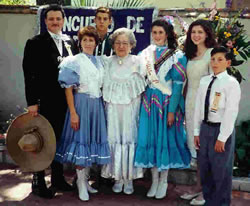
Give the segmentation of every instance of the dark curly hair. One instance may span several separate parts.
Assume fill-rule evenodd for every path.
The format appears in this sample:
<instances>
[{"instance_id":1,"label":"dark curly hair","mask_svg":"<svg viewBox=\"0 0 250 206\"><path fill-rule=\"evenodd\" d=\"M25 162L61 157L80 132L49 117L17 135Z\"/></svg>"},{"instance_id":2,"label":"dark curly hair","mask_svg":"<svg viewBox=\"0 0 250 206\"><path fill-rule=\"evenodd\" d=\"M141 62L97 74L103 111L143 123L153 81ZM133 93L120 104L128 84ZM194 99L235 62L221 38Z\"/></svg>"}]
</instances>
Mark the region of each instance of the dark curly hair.
<instances>
[{"instance_id":1,"label":"dark curly hair","mask_svg":"<svg viewBox=\"0 0 250 206\"><path fill-rule=\"evenodd\" d=\"M151 31L154 26L158 26L163 27L163 28L167 35L168 48L175 49L176 49L178 44L177 43L176 37L177 39L177 37L174 31L174 29L172 25L168 23L164 20L162 19L158 19L153 22L151 26Z\"/></svg>"},{"instance_id":2,"label":"dark curly hair","mask_svg":"<svg viewBox=\"0 0 250 206\"><path fill-rule=\"evenodd\" d=\"M197 45L195 45L191 39L191 35L193 27L196 26L201 26L204 30L207 36L206 40L205 41L205 45L207 48L211 48L216 46L217 43L216 42L214 33L212 27L211 23L207 20L204 20L200 19L193 22L192 23L189 27L187 34L187 37L184 46L184 51L186 56L189 60L194 58L197 54Z\"/></svg>"}]
</instances>

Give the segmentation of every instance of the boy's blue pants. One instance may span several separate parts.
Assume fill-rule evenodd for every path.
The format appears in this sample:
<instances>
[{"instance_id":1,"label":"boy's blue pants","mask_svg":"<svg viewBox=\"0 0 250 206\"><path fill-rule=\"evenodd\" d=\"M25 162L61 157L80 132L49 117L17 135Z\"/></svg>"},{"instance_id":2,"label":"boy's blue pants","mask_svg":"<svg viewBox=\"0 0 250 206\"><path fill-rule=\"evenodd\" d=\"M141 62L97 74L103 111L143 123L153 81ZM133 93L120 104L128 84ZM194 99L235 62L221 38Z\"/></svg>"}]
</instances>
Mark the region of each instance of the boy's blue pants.
<instances>
[{"instance_id":1,"label":"boy's blue pants","mask_svg":"<svg viewBox=\"0 0 250 206\"><path fill-rule=\"evenodd\" d=\"M206 202L205 206L230 206L231 199L232 185L232 177L233 165L235 142L235 132L229 137L225 144L225 152L221 153L215 152L215 143L219 134L220 130L220 125L209 125L205 123L202 123L200 133L200 149L198 157L199 164L200 170L201 181L204 198Z\"/></svg>"}]
</instances>

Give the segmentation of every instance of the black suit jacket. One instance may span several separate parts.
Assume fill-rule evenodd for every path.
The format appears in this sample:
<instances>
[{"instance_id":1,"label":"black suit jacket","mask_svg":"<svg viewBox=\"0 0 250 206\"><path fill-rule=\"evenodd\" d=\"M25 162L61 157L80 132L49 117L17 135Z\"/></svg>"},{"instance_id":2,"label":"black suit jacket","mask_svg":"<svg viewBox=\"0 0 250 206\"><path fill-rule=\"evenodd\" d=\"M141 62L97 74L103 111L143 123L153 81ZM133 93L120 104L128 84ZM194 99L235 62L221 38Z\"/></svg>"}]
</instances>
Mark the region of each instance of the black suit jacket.
<instances>
[{"instance_id":1,"label":"black suit jacket","mask_svg":"<svg viewBox=\"0 0 250 206\"><path fill-rule=\"evenodd\" d=\"M25 91L27 103L28 106L39 104L39 112L48 119L55 131L57 138L60 138L63 126L66 111L67 107L65 94L64 89L61 88L58 82L58 77L59 71L58 67L60 63L60 54L54 41L48 32L38 35L27 41L24 52L23 65L24 76L25 82ZM73 54L79 53L77 47L74 41L70 39L71 40L66 42L71 45L71 49ZM63 56L68 56L67 50L63 47Z\"/></svg>"}]
</instances>

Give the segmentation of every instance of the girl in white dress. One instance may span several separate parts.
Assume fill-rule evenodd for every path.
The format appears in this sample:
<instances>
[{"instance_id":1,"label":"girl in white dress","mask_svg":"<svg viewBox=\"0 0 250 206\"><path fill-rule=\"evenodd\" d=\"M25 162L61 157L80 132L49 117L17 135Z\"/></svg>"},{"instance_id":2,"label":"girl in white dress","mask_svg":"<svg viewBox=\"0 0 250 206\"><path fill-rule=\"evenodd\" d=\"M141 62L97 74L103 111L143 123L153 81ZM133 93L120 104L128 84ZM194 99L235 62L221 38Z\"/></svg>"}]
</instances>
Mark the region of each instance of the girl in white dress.
<instances>
[{"instance_id":1,"label":"girl in white dress","mask_svg":"<svg viewBox=\"0 0 250 206\"><path fill-rule=\"evenodd\" d=\"M112 46L116 55L104 58L105 64L105 71L103 93L103 98L106 103L107 121L108 141L110 146L111 156L111 163L106 165L102 169L102 176L106 178L111 177L115 179L115 183L112 189L114 192L118 193L123 191L126 194L132 194L134 190L133 187L133 179L139 178L143 176L142 168L134 168L134 159L135 149L137 142L137 134L139 114L140 100L141 93L145 90L146 83L140 69L139 57L129 54L132 48L136 47L136 40L132 31L125 28L120 28L113 33L110 38Z\"/></svg>"},{"instance_id":2,"label":"girl in white dress","mask_svg":"<svg viewBox=\"0 0 250 206\"><path fill-rule=\"evenodd\" d=\"M210 60L210 53L212 49L216 44L212 28L209 22L205 20L200 20L195 21L191 24L187 33L187 37L184 48L185 53L188 60L187 67L187 77L188 81L186 98L185 105L185 115L186 123L187 139L188 147L191 153L192 157L192 162L196 162L197 154L194 144L194 131L193 127L194 121L194 112L196 95L199 85L201 77L210 74L210 68L209 64ZM199 169L197 172L197 179L198 181L196 187L193 187L191 191L181 196L181 198L189 200L193 199L190 203L192 205L204 205L204 200L201 191L201 186L200 182ZM195 199L192 198L198 197Z\"/></svg>"}]
</instances>

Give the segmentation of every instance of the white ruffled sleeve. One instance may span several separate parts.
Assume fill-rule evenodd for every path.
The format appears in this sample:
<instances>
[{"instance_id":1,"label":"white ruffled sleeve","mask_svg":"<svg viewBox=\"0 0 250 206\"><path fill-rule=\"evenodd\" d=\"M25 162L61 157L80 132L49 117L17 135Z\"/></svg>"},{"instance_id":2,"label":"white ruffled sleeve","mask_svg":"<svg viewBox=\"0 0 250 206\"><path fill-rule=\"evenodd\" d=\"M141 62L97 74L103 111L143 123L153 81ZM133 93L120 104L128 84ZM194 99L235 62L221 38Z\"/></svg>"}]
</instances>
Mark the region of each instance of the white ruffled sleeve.
<instances>
[{"instance_id":1,"label":"white ruffled sleeve","mask_svg":"<svg viewBox=\"0 0 250 206\"><path fill-rule=\"evenodd\" d=\"M62 88L68 88L74 86L72 87L77 88L80 84L79 79L80 81L80 74L79 76L80 66L76 60L77 59L73 56L67 56L59 66L60 71L59 72L58 81Z\"/></svg>"}]
</instances>

